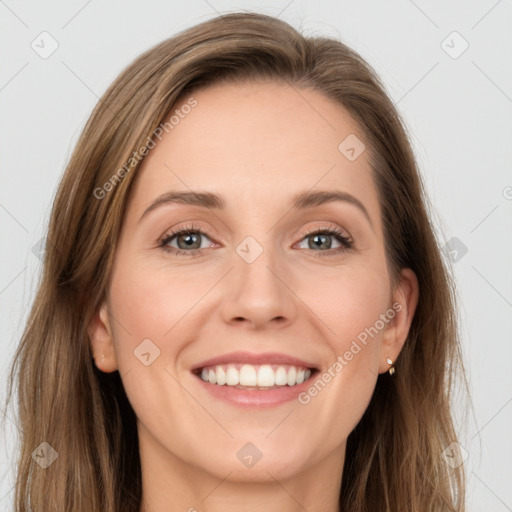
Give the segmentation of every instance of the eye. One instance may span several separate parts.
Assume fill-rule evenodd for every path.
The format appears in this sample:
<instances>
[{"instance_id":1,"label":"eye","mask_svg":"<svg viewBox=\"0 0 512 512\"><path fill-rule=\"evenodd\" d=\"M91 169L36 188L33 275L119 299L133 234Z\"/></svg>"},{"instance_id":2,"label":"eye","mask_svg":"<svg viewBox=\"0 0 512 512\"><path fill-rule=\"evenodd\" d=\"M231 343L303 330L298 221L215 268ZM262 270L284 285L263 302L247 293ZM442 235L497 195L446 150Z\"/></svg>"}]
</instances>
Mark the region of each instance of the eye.
<instances>
[{"instance_id":1,"label":"eye","mask_svg":"<svg viewBox=\"0 0 512 512\"><path fill-rule=\"evenodd\" d=\"M319 256L335 256L353 247L353 242L349 236L342 230L336 227L326 227L324 228L317 228L304 234L304 239L310 239L310 241L307 248L312 249ZM337 248L332 248L332 237L341 245ZM326 250L317 251L319 248L325 248Z\"/></svg>"},{"instance_id":2,"label":"eye","mask_svg":"<svg viewBox=\"0 0 512 512\"><path fill-rule=\"evenodd\" d=\"M314 251L319 256L334 256L344 252L353 247L353 241L344 231L336 227L322 227L303 233L303 240L308 239L312 240L306 248ZM205 233L193 225L187 225L187 226L173 230L165 234L159 241L159 247L165 251L172 254L192 257L200 254L204 248L212 246L201 247L201 238L204 237L209 240ZM332 239L333 237L340 246L336 248L332 248ZM177 246L171 244L175 242Z\"/></svg>"},{"instance_id":3,"label":"eye","mask_svg":"<svg viewBox=\"0 0 512 512\"><path fill-rule=\"evenodd\" d=\"M165 251L177 255L194 256L199 254L204 247L201 247L201 237L209 238L200 230L192 225L190 225L180 229L174 230L166 233L159 243L159 246ZM174 239L178 246L176 247L168 244L173 243Z\"/></svg>"}]
</instances>

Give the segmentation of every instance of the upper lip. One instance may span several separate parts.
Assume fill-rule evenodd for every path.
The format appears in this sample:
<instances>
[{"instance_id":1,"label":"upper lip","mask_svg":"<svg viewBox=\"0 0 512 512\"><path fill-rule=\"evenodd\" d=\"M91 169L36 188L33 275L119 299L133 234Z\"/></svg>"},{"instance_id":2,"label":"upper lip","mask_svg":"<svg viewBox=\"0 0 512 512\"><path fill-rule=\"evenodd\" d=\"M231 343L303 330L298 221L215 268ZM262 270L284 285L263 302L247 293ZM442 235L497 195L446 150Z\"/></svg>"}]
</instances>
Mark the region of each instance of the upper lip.
<instances>
[{"instance_id":1,"label":"upper lip","mask_svg":"<svg viewBox=\"0 0 512 512\"><path fill-rule=\"evenodd\" d=\"M316 365L296 357L281 353L270 352L260 353L254 353L243 351L236 351L205 360L195 365L191 369L191 371L197 370L205 367L231 363L237 363L257 365L264 364L281 364L298 366L312 369L316 369Z\"/></svg>"}]
</instances>

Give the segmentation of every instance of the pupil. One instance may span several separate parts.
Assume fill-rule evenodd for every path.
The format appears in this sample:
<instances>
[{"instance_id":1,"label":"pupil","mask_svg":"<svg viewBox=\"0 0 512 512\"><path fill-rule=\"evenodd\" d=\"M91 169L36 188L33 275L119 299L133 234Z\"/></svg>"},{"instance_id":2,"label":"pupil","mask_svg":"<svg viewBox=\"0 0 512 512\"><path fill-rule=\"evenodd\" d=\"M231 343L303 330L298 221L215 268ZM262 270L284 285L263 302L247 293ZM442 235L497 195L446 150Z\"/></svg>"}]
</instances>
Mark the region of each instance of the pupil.
<instances>
[{"instance_id":1,"label":"pupil","mask_svg":"<svg viewBox=\"0 0 512 512\"><path fill-rule=\"evenodd\" d=\"M197 235L189 233L182 235L185 241L185 242L189 248L194 244L194 239L193 241L194 236L196 238L195 242L197 243L197 239L198 239Z\"/></svg>"},{"instance_id":2,"label":"pupil","mask_svg":"<svg viewBox=\"0 0 512 512\"><path fill-rule=\"evenodd\" d=\"M326 239L330 241L326 235L314 235L314 238L313 236L315 246L317 247L321 246ZM326 248L329 249L331 245L330 243L326 243ZM320 241L320 243L316 243L319 241Z\"/></svg>"}]
</instances>

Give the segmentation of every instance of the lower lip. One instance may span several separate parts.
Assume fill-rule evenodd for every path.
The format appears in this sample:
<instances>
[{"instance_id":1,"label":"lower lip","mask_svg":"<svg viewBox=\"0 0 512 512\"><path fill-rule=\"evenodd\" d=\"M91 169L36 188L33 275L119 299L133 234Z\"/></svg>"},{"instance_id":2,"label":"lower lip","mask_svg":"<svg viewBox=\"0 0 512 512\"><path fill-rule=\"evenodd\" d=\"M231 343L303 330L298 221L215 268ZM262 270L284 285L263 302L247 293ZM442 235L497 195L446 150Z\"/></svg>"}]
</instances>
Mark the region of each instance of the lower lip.
<instances>
[{"instance_id":1,"label":"lower lip","mask_svg":"<svg viewBox=\"0 0 512 512\"><path fill-rule=\"evenodd\" d=\"M309 388L314 380L317 372L313 372L311 376L307 380L300 384L293 386L287 386L266 390L252 390L238 389L232 386L212 384L203 380L198 376L194 374L194 378L213 396L237 407L257 409L275 407L296 399L300 393Z\"/></svg>"}]
</instances>

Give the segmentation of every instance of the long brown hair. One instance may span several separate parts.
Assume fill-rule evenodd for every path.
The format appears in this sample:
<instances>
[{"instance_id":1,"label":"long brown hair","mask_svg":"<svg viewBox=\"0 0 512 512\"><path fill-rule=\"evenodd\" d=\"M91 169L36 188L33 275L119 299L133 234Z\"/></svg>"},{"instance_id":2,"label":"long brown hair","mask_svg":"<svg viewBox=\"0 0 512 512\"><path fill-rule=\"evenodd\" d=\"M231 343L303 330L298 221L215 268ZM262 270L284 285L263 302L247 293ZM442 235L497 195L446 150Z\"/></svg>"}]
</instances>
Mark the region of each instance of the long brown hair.
<instances>
[{"instance_id":1,"label":"long brown hair","mask_svg":"<svg viewBox=\"0 0 512 512\"><path fill-rule=\"evenodd\" d=\"M21 440L15 492L16 511L139 512L142 491L136 420L117 371L109 374L98 371L92 359L87 326L106 293L112 261L130 187L142 159L140 149L155 139L155 130L166 121L177 101L196 89L222 80L243 81L265 79L285 82L297 89L311 88L342 104L360 125L371 157L373 177L379 194L388 261L394 281L403 267L413 269L419 281L420 297L408 337L397 361L395 375L380 374L372 399L362 419L348 438L340 497L341 509L353 512L463 512L465 499L463 465L452 469L441 456L444 449L457 439L449 401L455 377L465 375L457 331L454 284L443 260L428 211L428 203L408 137L398 112L374 72L358 54L338 40L324 37L305 37L285 22L266 15L245 12L224 15L188 29L144 52L119 75L97 104L85 126L63 176L52 209L41 281L10 372L8 402L16 379L18 419ZM57 452L59 461L42 470L31 454L44 441Z\"/></svg>"}]
</instances>

